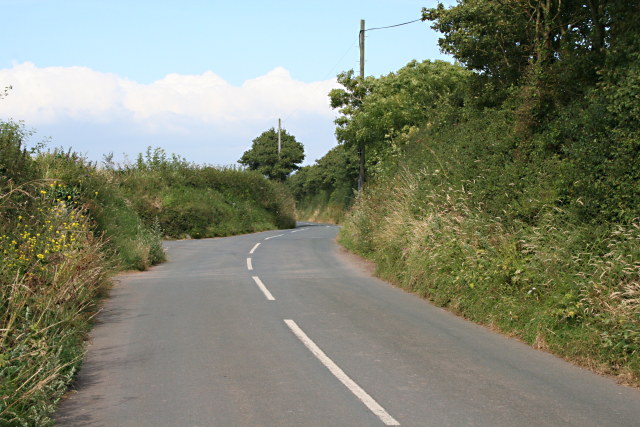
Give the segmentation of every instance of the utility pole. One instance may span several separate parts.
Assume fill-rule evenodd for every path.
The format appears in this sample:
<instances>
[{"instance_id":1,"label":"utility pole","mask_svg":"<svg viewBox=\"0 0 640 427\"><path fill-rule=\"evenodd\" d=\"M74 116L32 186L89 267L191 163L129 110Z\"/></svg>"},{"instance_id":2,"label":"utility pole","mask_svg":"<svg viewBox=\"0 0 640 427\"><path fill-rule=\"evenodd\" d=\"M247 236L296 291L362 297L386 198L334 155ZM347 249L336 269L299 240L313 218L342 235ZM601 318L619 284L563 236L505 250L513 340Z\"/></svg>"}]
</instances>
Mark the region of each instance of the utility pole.
<instances>
[{"instance_id":1,"label":"utility pole","mask_svg":"<svg viewBox=\"0 0 640 427\"><path fill-rule=\"evenodd\" d=\"M359 158L359 166L358 189L359 193L363 189L365 177L365 147L363 142L361 141L358 148ZM360 22L359 45L360 47L360 74L361 84L364 84L364 49L365 35L364 37L365 29L365 20L361 19Z\"/></svg>"},{"instance_id":2,"label":"utility pole","mask_svg":"<svg viewBox=\"0 0 640 427\"><path fill-rule=\"evenodd\" d=\"M280 158L281 154L281 120L279 117L278 122L278 158Z\"/></svg>"}]
</instances>

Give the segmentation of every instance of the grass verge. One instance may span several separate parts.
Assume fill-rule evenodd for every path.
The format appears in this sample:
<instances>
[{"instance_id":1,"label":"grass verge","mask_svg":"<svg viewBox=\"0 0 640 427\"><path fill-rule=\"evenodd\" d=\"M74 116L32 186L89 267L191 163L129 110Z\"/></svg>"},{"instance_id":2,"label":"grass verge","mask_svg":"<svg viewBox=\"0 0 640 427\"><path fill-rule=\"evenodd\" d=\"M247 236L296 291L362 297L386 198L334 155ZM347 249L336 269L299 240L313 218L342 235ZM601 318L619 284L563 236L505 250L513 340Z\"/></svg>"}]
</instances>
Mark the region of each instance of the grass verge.
<instances>
[{"instance_id":1,"label":"grass verge","mask_svg":"<svg viewBox=\"0 0 640 427\"><path fill-rule=\"evenodd\" d=\"M339 240L347 248L374 261L380 277L429 299L435 303L471 320L494 328L534 346L601 373L613 375L626 384L640 386L640 223L622 224L583 224L572 222L567 214L557 207L540 210L534 224L487 215L473 203L473 196L463 187L425 187L421 175L405 170L383 182L371 186L358 199L343 224Z\"/></svg>"}]
</instances>

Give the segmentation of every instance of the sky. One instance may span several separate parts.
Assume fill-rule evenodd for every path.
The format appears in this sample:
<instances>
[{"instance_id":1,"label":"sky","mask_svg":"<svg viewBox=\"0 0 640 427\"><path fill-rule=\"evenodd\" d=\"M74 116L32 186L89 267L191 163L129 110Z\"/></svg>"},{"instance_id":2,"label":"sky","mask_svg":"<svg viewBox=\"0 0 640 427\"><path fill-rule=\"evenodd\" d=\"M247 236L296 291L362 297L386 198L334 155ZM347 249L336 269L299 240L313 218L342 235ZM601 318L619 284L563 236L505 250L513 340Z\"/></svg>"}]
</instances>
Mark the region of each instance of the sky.
<instances>
[{"instance_id":1,"label":"sky","mask_svg":"<svg viewBox=\"0 0 640 427\"><path fill-rule=\"evenodd\" d=\"M358 35L362 18L367 29L399 24L420 18L422 7L436 7L437 0L354 0L258 1L178 0L0 0L3 22L0 28L0 88L11 86L8 96L0 100L0 120L23 121L26 128L35 132L27 145L45 142L48 147L70 149L98 162L111 152L120 163L132 160L149 146L162 148L197 164L232 165L251 147L252 140L282 120L282 126L305 146L305 164L311 164L336 145L334 120L338 114L329 105L328 91L337 87L336 74L350 69L359 70ZM428 23L416 22L405 26L365 32L365 74L378 77L398 70L412 60L452 60L440 51L437 42L439 34L430 29ZM449 6L456 1L442 1Z\"/></svg>"}]
</instances>

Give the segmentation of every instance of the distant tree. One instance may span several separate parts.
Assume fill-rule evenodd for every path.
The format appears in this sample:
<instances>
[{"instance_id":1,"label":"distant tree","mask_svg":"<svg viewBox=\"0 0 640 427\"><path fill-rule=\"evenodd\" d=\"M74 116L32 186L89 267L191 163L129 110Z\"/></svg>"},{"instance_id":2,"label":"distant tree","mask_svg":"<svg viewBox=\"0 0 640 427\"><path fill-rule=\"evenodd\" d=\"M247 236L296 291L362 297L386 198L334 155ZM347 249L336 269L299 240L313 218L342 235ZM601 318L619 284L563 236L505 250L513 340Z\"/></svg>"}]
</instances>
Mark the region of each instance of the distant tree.
<instances>
[{"instance_id":1,"label":"distant tree","mask_svg":"<svg viewBox=\"0 0 640 427\"><path fill-rule=\"evenodd\" d=\"M305 197L315 195L323 191L331 193L338 189L344 188L346 193L351 196L353 195L352 190L356 188L358 175L358 159L356 147L340 144L330 150L322 158L318 159L314 165L302 167L288 179L287 183L292 190L296 198L301 199Z\"/></svg>"},{"instance_id":2,"label":"distant tree","mask_svg":"<svg viewBox=\"0 0 640 427\"><path fill-rule=\"evenodd\" d=\"M251 170L256 170L270 179L283 181L294 171L298 169L300 164L304 159L304 148L302 144L296 140L294 136L287 133L283 128L281 134L281 152L278 154L278 132L272 127L253 140L252 148L245 152L238 162Z\"/></svg>"}]
</instances>

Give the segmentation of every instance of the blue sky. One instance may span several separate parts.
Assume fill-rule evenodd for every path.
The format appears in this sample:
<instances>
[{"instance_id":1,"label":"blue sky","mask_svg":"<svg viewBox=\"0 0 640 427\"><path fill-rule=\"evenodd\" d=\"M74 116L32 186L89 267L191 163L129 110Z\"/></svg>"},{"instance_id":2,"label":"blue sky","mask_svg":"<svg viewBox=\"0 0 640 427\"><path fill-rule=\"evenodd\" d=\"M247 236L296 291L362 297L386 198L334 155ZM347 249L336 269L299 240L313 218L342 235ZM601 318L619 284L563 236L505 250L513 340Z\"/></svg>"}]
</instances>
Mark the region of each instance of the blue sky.
<instances>
[{"instance_id":1,"label":"blue sky","mask_svg":"<svg viewBox=\"0 0 640 427\"><path fill-rule=\"evenodd\" d=\"M392 0L388 1L210 1L32 0L0 0L4 21L0 31L4 42L0 52L0 86L13 85L10 95L0 102L0 119L24 120L27 127L37 131L33 143L50 136L49 146L70 147L97 161L111 151L118 158L133 158L148 146L159 146L195 162L222 165L234 163L261 132L277 124L277 117L283 118L283 126L305 145L309 164L337 144L333 135L335 114L328 105L327 91L335 86L335 75L342 70L358 69L358 35L360 19L365 19L367 29L419 19L421 8L435 6L437 1ZM438 51L437 36L425 23L419 22L396 28L367 32L365 74L377 76L395 71L413 59L450 59Z\"/></svg>"}]
</instances>

